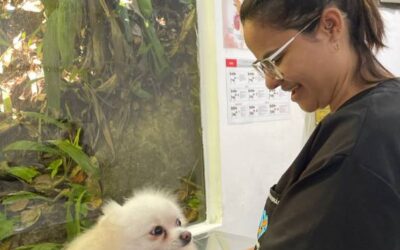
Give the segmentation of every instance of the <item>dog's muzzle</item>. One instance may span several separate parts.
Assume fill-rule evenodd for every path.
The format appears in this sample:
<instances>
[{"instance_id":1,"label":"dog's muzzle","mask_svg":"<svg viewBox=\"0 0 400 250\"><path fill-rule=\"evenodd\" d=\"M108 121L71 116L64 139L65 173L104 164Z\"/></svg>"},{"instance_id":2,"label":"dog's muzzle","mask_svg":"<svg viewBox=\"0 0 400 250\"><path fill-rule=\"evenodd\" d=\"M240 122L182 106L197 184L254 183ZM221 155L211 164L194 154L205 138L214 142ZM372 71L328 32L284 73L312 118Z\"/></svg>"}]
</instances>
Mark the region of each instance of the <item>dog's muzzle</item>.
<instances>
[{"instance_id":1,"label":"dog's muzzle","mask_svg":"<svg viewBox=\"0 0 400 250\"><path fill-rule=\"evenodd\" d=\"M184 246L190 243L192 237L190 232L189 231L185 231L181 233L179 237L179 238L183 244L183 246Z\"/></svg>"}]
</instances>

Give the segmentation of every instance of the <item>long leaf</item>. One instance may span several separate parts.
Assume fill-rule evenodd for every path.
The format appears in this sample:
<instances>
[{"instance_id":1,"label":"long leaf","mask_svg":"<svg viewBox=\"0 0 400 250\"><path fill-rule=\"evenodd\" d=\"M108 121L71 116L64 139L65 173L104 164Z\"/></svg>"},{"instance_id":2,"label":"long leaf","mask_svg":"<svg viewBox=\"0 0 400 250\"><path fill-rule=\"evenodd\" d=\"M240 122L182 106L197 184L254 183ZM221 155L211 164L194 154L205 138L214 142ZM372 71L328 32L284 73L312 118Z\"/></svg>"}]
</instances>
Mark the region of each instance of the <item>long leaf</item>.
<instances>
[{"instance_id":1,"label":"long leaf","mask_svg":"<svg viewBox=\"0 0 400 250\"><path fill-rule=\"evenodd\" d=\"M12 235L13 231L14 224L12 220L8 220L4 214L0 212L0 242L4 239Z\"/></svg>"},{"instance_id":2,"label":"long leaf","mask_svg":"<svg viewBox=\"0 0 400 250\"><path fill-rule=\"evenodd\" d=\"M50 201L50 199L46 197L30 192L24 191L19 191L21 192L11 193L9 194L3 198L1 203L4 205L7 205L15 203L17 201L29 199L27 200L41 200Z\"/></svg>"},{"instance_id":3,"label":"long leaf","mask_svg":"<svg viewBox=\"0 0 400 250\"><path fill-rule=\"evenodd\" d=\"M93 105L97 121L102 130L104 137L111 150L111 152L114 159L115 156L115 150L113 141L109 126L104 113L103 112L101 106L98 101L97 98L95 91L89 86L85 85L85 90L87 93Z\"/></svg>"},{"instance_id":4,"label":"long leaf","mask_svg":"<svg viewBox=\"0 0 400 250\"><path fill-rule=\"evenodd\" d=\"M150 0L137 0L138 8L139 6L140 11L144 18L148 19L152 19L151 18L153 14L153 10L152 1Z\"/></svg>"},{"instance_id":5,"label":"long leaf","mask_svg":"<svg viewBox=\"0 0 400 250\"><path fill-rule=\"evenodd\" d=\"M58 6L58 0L41 0L41 1L45 7L45 11L47 16L50 16L54 10L56 10Z\"/></svg>"},{"instance_id":6,"label":"long leaf","mask_svg":"<svg viewBox=\"0 0 400 250\"><path fill-rule=\"evenodd\" d=\"M51 169L52 170L51 174L51 178L53 178L57 175L59 167L61 166L63 162L62 159L58 159L54 161L49 164L48 169Z\"/></svg>"},{"instance_id":7,"label":"long leaf","mask_svg":"<svg viewBox=\"0 0 400 250\"><path fill-rule=\"evenodd\" d=\"M22 112L22 115L40 120L42 120L46 123L54 125L62 129L67 129L68 127L68 125L64 123L58 121L58 120L48 116L48 115L43 114L35 112Z\"/></svg>"},{"instance_id":8,"label":"long leaf","mask_svg":"<svg viewBox=\"0 0 400 250\"><path fill-rule=\"evenodd\" d=\"M6 91L2 91L2 96L4 108L4 112L7 113L11 113L12 111L12 102L11 97Z\"/></svg>"},{"instance_id":9,"label":"long leaf","mask_svg":"<svg viewBox=\"0 0 400 250\"><path fill-rule=\"evenodd\" d=\"M75 204L75 224L78 235L81 231L80 222L81 221L80 217L81 213L82 201L84 197L85 193L86 195L87 190L83 190L85 191L82 191L77 200Z\"/></svg>"},{"instance_id":10,"label":"long leaf","mask_svg":"<svg viewBox=\"0 0 400 250\"><path fill-rule=\"evenodd\" d=\"M66 224L67 236L68 240L72 240L76 235L74 220L74 218L72 214L72 209L73 201L70 193L70 197L67 203L66 204L67 209L66 214Z\"/></svg>"},{"instance_id":11,"label":"long leaf","mask_svg":"<svg viewBox=\"0 0 400 250\"><path fill-rule=\"evenodd\" d=\"M170 52L170 57L174 56L182 46L188 34L192 29L194 26L196 22L196 10L194 9L192 9L185 18L183 22L181 31L179 37L174 44Z\"/></svg>"},{"instance_id":12,"label":"long leaf","mask_svg":"<svg viewBox=\"0 0 400 250\"><path fill-rule=\"evenodd\" d=\"M75 207L76 206L75 202L80 202L79 200L80 198L86 191L85 187L81 185L73 184L72 183L71 188L71 189L68 196L68 200L66 204L67 209L66 216L66 224L67 234L68 240L75 238L80 230L80 223L76 221L74 216L73 215L72 208L75 203ZM74 212L77 213L77 211Z\"/></svg>"},{"instance_id":13,"label":"long leaf","mask_svg":"<svg viewBox=\"0 0 400 250\"><path fill-rule=\"evenodd\" d=\"M10 144L3 149L3 151L13 151L11 150L18 151L32 151L48 153L58 155L62 154L61 153L60 151L52 147L37 142L24 140L20 140Z\"/></svg>"},{"instance_id":14,"label":"long leaf","mask_svg":"<svg viewBox=\"0 0 400 250\"><path fill-rule=\"evenodd\" d=\"M12 167L8 169L7 170L8 173L25 181L29 183L31 183L34 177L36 177L39 173L36 169L32 167L16 166L17 167Z\"/></svg>"},{"instance_id":15,"label":"long leaf","mask_svg":"<svg viewBox=\"0 0 400 250\"><path fill-rule=\"evenodd\" d=\"M152 64L152 69L158 78L163 78L170 70L170 65L165 52L164 48L159 39L156 33L153 22L144 19L145 26L143 31L146 44L151 44L151 45L148 57Z\"/></svg>"},{"instance_id":16,"label":"long leaf","mask_svg":"<svg viewBox=\"0 0 400 250\"><path fill-rule=\"evenodd\" d=\"M127 62L128 57L132 54L132 49L128 44L124 35L115 17L112 13L107 4L105 0L99 0L100 3L109 20L110 24L111 32L111 41L113 48L113 61L118 65L116 69L117 73L124 68L120 66L124 66Z\"/></svg>"},{"instance_id":17,"label":"long leaf","mask_svg":"<svg viewBox=\"0 0 400 250\"><path fill-rule=\"evenodd\" d=\"M51 142L51 143L57 146L60 150L64 152L69 156L88 174L97 177L99 176L99 169L91 163L90 158L79 148L68 141L56 140L52 141Z\"/></svg>"},{"instance_id":18,"label":"long leaf","mask_svg":"<svg viewBox=\"0 0 400 250\"><path fill-rule=\"evenodd\" d=\"M62 244L52 243L40 243L42 244L29 245L16 248L16 250L58 250L62 249L63 245Z\"/></svg>"}]
</instances>

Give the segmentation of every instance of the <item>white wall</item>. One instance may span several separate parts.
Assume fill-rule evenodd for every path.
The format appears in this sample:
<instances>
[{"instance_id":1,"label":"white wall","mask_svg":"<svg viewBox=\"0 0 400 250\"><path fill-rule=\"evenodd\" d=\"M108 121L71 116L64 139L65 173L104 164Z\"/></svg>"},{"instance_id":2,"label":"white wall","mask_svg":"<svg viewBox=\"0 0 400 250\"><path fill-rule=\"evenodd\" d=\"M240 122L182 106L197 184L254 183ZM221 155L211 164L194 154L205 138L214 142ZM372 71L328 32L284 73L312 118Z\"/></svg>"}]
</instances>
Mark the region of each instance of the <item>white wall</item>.
<instances>
[{"instance_id":1,"label":"white wall","mask_svg":"<svg viewBox=\"0 0 400 250\"><path fill-rule=\"evenodd\" d=\"M227 108L224 60L226 57L233 58L251 58L251 54L247 51L239 50L224 50L222 39L222 22L220 1L216 1L216 23L218 59L218 80L220 124L220 147L222 172L223 225L222 230L231 233L250 237L255 239L259 220L269 188L278 181L280 177L297 155L313 127L313 115L307 115L299 109L296 104L291 104L291 120L286 120L237 125L229 125L227 119ZM387 44L390 48L382 52L379 56L385 66L400 76L400 10L381 9L388 28Z\"/></svg>"},{"instance_id":2,"label":"white wall","mask_svg":"<svg viewBox=\"0 0 400 250\"><path fill-rule=\"evenodd\" d=\"M381 62L385 66L393 73L397 76L400 76L400 9L396 9L382 8L381 11L385 24L386 32L386 38L385 40L387 48L378 53L378 57Z\"/></svg>"}]
</instances>

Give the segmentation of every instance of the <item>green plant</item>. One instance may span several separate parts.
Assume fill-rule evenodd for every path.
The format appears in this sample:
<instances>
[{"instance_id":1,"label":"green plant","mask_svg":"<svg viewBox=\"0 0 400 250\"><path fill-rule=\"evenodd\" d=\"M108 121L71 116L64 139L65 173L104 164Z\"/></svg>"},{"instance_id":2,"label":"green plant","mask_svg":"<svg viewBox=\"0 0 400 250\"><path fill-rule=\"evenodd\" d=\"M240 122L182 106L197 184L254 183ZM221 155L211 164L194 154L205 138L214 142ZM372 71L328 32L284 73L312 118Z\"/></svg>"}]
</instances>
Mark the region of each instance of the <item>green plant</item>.
<instances>
[{"instance_id":1,"label":"green plant","mask_svg":"<svg viewBox=\"0 0 400 250\"><path fill-rule=\"evenodd\" d=\"M59 218L60 224L64 224L69 240L75 237L81 232L81 228L91 224L87 217L90 210L99 208L102 197L99 186L99 168L94 158L87 155L82 149L80 142L81 129L79 127L72 137L63 140L29 141L23 140L14 142L6 146L3 150L6 156L10 154L36 152L41 157L48 159L48 164L43 168L32 166L11 166L6 162L0 162L0 173L5 176L11 176L18 179L25 184L27 190L8 194L0 198L0 204L5 207L5 211L9 211L10 215L0 213L0 239L6 239L16 233L16 227L32 227L46 216L46 212L59 203L63 203L65 208L65 218ZM59 244L46 243L46 244L26 246L19 249L59 249ZM62 125L48 117L38 114L30 113L30 117L42 119L65 128L66 126ZM23 214L36 213L36 217L30 221L23 220Z\"/></svg>"},{"instance_id":2,"label":"green plant","mask_svg":"<svg viewBox=\"0 0 400 250\"><path fill-rule=\"evenodd\" d=\"M191 221L204 218L202 143L201 139L199 70L197 64L196 9L194 0L139 0L137 4L116 0L41 0L43 12L29 13L18 8L20 0L11 0L17 9L13 12L0 13L2 24L0 28L0 62L3 72L0 76L0 108L4 113L0 112L0 185L11 184L0 196L0 210L4 215L6 237L0 244L0 248L10 249L12 244L25 244L27 249L50 248L54 245L32 245L31 242L61 242L76 236L96 218L104 197L111 197L119 201L131 194L132 190L148 184L154 179L172 189L178 188L180 182L176 179L191 172L182 188L186 191L182 202ZM64 227L40 233L37 238L31 238L30 232L45 221L56 217ZM13 40L21 42L19 50L13 47ZM12 235L7 234L12 226Z\"/></svg>"},{"instance_id":3,"label":"green plant","mask_svg":"<svg viewBox=\"0 0 400 250\"><path fill-rule=\"evenodd\" d=\"M29 245L25 246L16 248L16 250L58 250L62 249L63 245L62 244L52 243L43 243L39 244Z\"/></svg>"}]
</instances>

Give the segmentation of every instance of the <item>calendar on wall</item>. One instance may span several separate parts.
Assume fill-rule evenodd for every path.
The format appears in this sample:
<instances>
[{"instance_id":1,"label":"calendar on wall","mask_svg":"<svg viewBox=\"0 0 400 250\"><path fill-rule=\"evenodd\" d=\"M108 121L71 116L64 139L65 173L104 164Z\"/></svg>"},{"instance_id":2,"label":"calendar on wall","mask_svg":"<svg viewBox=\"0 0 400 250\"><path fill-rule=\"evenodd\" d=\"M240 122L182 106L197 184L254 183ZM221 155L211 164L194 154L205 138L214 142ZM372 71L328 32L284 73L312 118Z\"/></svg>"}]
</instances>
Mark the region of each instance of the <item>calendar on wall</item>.
<instances>
[{"instance_id":1,"label":"calendar on wall","mask_svg":"<svg viewBox=\"0 0 400 250\"><path fill-rule=\"evenodd\" d=\"M290 115L290 92L286 92L278 88L272 90L268 90L265 85L265 81L255 69L251 65L252 61L241 59L226 59L226 79L228 123L233 124L247 123L269 121L274 120L289 119Z\"/></svg>"}]
</instances>

